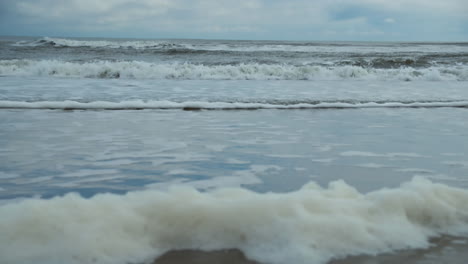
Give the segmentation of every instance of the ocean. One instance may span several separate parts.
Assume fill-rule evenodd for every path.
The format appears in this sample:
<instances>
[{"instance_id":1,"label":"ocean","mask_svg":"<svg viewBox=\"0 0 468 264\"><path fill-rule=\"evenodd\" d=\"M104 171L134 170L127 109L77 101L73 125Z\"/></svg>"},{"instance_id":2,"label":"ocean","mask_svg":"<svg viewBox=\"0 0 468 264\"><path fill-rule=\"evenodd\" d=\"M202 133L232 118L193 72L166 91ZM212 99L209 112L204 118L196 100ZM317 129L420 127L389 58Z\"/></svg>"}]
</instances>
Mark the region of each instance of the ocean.
<instances>
[{"instance_id":1,"label":"ocean","mask_svg":"<svg viewBox=\"0 0 468 264\"><path fill-rule=\"evenodd\" d=\"M429 264L442 263L465 264L468 254L468 43L326 42L203 40L167 40L0 37L0 264L161 264L168 263L347 264L392 263Z\"/></svg>"}]
</instances>

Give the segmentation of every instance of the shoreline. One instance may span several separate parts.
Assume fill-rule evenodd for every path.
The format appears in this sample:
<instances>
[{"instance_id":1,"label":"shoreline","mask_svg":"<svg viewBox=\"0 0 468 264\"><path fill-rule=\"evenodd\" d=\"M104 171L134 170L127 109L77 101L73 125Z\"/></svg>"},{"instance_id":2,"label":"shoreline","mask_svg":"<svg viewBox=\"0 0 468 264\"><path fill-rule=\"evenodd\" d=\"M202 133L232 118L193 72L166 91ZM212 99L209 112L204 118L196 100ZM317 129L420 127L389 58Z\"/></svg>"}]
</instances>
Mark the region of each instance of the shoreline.
<instances>
[{"instance_id":1,"label":"shoreline","mask_svg":"<svg viewBox=\"0 0 468 264\"><path fill-rule=\"evenodd\" d=\"M333 259L327 262L327 264L390 264L394 263L419 264L434 264L439 263L464 264L468 258L468 238L448 236L443 236L430 239L431 247L423 249L404 249L389 253L384 253L377 255L364 255L350 256L340 259ZM238 249L228 249L208 251L198 250L186 249L184 250L172 250L167 252L156 259L150 264L216 264L220 263L227 264L267 264L248 259L242 251Z\"/></svg>"}]
</instances>

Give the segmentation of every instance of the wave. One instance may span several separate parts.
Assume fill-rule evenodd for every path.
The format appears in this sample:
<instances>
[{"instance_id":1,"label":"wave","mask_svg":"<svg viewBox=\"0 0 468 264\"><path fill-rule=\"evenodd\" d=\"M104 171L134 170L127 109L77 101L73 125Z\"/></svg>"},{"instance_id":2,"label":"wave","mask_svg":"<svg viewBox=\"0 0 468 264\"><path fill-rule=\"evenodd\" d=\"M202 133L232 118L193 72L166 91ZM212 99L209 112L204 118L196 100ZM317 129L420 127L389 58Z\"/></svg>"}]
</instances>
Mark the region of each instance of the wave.
<instances>
[{"instance_id":1,"label":"wave","mask_svg":"<svg viewBox=\"0 0 468 264\"><path fill-rule=\"evenodd\" d=\"M278 264L293 263L323 264L332 259L361 254L376 254L411 248L425 248L430 246L429 238L443 235L468 236L468 191L432 182L426 179L417 177L397 188L379 190L364 194L342 181L331 182L326 189L310 182L297 191L286 193L256 193L242 188L218 189L203 193L190 187L174 187L166 191L148 190L128 193L124 195L100 194L90 198L84 198L74 193L50 199L28 199L0 205L0 254L5 264L36 263L62 264L94 263L101 264L148 263L169 250L192 249L202 250L239 249L249 258L264 263Z\"/></svg>"},{"instance_id":2,"label":"wave","mask_svg":"<svg viewBox=\"0 0 468 264\"><path fill-rule=\"evenodd\" d=\"M187 43L176 43L175 41L163 40L87 40L69 39L44 37L33 41L20 41L13 44L13 46L22 47L45 47L68 48L95 48L118 49L133 49L138 50L165 51L171 54L180 53L202 52L211 51L256 51L256 49L248 48L235 48L231 46L219 44L212 44L198 45Z\"/></svg>"},{"instance_id":3,"label":"wave","mask_svg":"<svg viewBox=\"0 0 468 264\"><path fill-rule=\"evenodd\" d=\"M467 43L375 43L353 42L301 42L279 41L214 41L192 40L122 40L116 39L108 40L86 39L73 39L44 37L31 41L19 41L12 45L16 46L37 47L70 47L75 48L79 47L98 48L125 49L135 49L139 50L146 49L179 49L207 51L263 52L295 52L334 53L338 52L366 54L371 53L441 53L451 54L464 53L468 52L468 47Z\"/></svg>"},{"instance_id":4,"label":"wave","mask_svg":"<svg viewBox=\"0 0 468 264\"><path fill-rule=\"evenodd\" d=\"M149 49L166 49L181 48L185 48L188 46L172 43L168 41L144 40L133 40L135 41L127 40L123 41L95 40L77 40L71 39L53 38L45 37L32 41L24 41L16 42L14 46L41 47L39 46L64 47L80 47L103 48L116 48Z\"/></svg>"},{"instance_id":5,"label":"wave","mask_svg":"<svg viewBox=\"0 0 468 264\"><path fill-rule=\"evenodd\" d=\"M193 80L346 80L368 80L441 81L445 80L468 81L468 65L448 66L436 66L419 69L408 67L393 69L368 68L359 66L323 66L305 65L299 66L284 64L265 64L251 63L231 65L209 65L185 63L176 63L162 64L139 61L93 61L81 63L52 60L0 60L0 75L35 76L69 77L82 78L118 78L141 79L170 79Z\"/></svg>"},{"instance_id":6,"label":"wave","mask_svg":"<svg viewBox=\"0 0 468 264\"><path fill-rule=\"evenodd\" d=\"M40 101L34 102L12 101L0 101L0 109L35 109L68 110L132 110L155 109L170 109L193 110L246 110L269 109L341 109L364 108L434 108L447 107L468 108L468 101L352 101L348 100L338 101L287 101L289 100L281 101L277 100L256 102L218 102L196 101L177 102L171 101L145 101L139 100L116 102L101 101L87 102L82 102L66 100L67 101Z\"/></svg>"},{"instance_id":7,"label":"wave","mask_svg":"<svg viewBox=\"0 0 468 264\"><path fill-rule=\"evenodd\" d=\"M430 56L432 57L427 56L427 58L419 57L414 58L410 57L395 57L375 58L365 59L361 58L354 60L344 60L335 62L338 65L347 65L358 66L366 68L383 68L381 69L407 67L418 68L434 66L436 65L435 61L437 61L437 56Z\"/></svg>"}]
</instances>

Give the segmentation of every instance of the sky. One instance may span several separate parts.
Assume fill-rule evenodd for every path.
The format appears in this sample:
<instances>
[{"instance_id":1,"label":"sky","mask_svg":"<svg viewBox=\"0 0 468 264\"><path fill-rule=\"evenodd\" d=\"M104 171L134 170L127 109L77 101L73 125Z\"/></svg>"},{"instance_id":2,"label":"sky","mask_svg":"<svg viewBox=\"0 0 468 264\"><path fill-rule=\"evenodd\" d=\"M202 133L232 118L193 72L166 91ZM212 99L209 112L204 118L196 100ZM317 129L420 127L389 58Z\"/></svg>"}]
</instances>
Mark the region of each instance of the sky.
<instances>
[{"instance_id":1,"label":"sky","mask_svg":"<svg viewBox=\"0 0 468 264\"><path fill-rule=\"evenodd\" d=\"M71 37L156 38L242 39L291 40L391 41L468 41L468 0L237 0L53 0L0 0L0 35L6 36Z\"/></svg>"}]
</instances>

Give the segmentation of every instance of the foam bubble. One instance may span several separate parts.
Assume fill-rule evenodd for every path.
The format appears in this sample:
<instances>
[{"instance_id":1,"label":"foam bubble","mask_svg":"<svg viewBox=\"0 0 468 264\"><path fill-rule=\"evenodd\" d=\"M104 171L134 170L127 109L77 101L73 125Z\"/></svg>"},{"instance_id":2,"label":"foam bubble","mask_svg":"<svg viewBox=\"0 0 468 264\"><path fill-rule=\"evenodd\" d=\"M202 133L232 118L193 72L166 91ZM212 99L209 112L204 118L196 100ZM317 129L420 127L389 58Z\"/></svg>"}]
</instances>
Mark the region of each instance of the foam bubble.
<instances>
[{"instance_id":1,"label":"foam bubble","mask_svg":"<svg viewBox=\"0 0 468 264\"><path fill-rule=\"evenodd\" d=\"M284 64L264 64L252 63L233 65L209 65L185 63L175 63L161 64L139 61L94 61L82 63L51 60L0 60L0 75L23 76L42 76L88 78L118 78L141 79L170 79L193 80L387 80L410 81L468 81L468 66L445 67L439 66L433 66L428 68L418 69L409 67L385 69L368 68L359 66L330 66L304 65L300 66Z\"/></svg>"},{"instance_id":2,"label":"foam bubble","mask_svg":"<svg viewBox=\"0 0 468 264\"><path fill-rule=\"evenodd\" d=\"M4 263L71 263L138 263L151 260L169 250L180 249L214 250L228 248L237 248L243 251L247 257L261 262L277 264L288 263L325 263L331 259L360 254L375 254L408 248L424 248L430 245L428 238L444 234L462 236L468 235L468 191L435 183L421 177L417 177L397 188L378 190L364 195L342 181L333 182L325 189L312 182L297 191L286 193L257 193L240 188L218 189L207 192L200 192L190 187L174 187L167 191L148 190L128 193L124 195L102 194L87 199L73 193L51 199L29 199L0 205L0 254Z\"/></svg>"}]
</instances>

